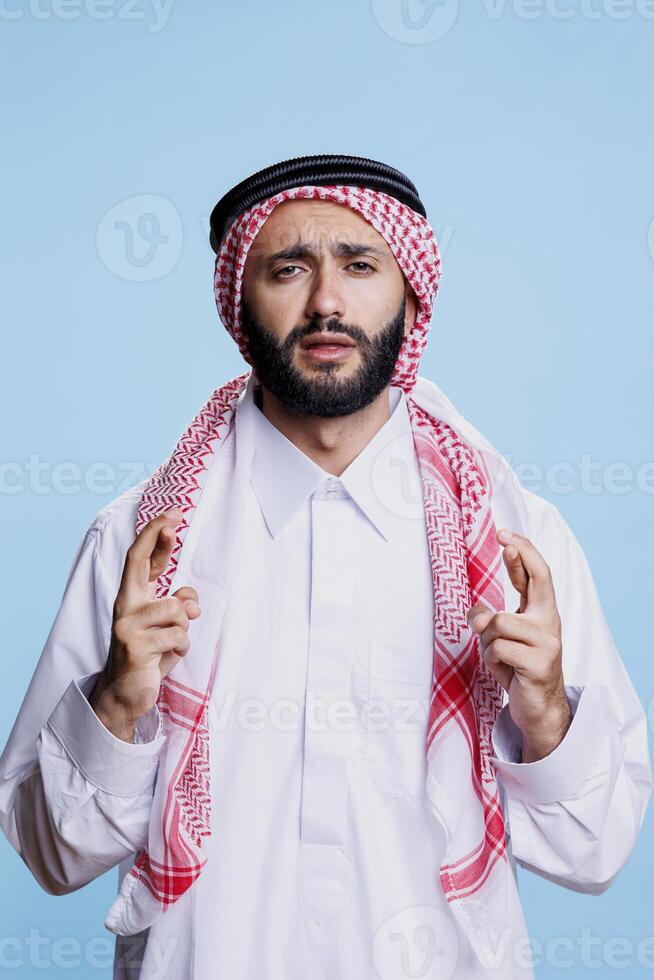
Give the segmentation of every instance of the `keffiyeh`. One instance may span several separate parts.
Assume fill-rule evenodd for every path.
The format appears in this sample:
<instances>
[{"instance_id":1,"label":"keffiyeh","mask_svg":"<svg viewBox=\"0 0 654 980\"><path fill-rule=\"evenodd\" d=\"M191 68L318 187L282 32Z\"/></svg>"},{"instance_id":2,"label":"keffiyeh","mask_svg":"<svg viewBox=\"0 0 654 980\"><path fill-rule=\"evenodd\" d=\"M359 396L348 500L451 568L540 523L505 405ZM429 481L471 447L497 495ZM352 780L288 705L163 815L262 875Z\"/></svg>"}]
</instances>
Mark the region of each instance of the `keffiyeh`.
<instances>
[{"instance_id":1,"label":"keffiyeh","mask_svg":"<svg viewBox=\"0 0 654 980\"><path fill-rule=\"evenodd\" d=\"M219 317L248 360L241 327L241 283L249 248L274 208L283 201L305 198L331 201L354 209L384 237L415 293L419 305L413 330L404 340L391 383L402 387L406 395L420 471L434 591L433 679L426 750L428 761L426 791L432 811L446 832L445 856L435 888L440 887L482 962L488 964L515 899L515 884L506 851L504 819L492 761L492 727L503 702L503 690L490 674L466 618L467 610L478 601L497 612L505 605L499 576L501 558L491 511L491 481L482 458L448 423L431 415L417 393L418 369L440 276L440 259L436 239L417 197L405 189L404 198L365 184L309 182L281 189L249 205L248 195L214 226L212 242L217 250L214 280ZM158 703L167 737L162 753L151 814L148 846L137 857L105 922L114 933L131 934L144 929L189 890L207 862L212 806L219 826L219 802L212 799L208 713L214 675L220 668L220 636L211 636L202 649L191 641L191 651L162 682ZM155 516L177 505L185 512L169 567L157 584L157 595L166 596L184 553L196 506L210 473L217 467L216 519L238 526L237 481L248 460L237 460L233 451L235 410L252 372L248 371L217 388L183 434L170 457L151 477L141 497L136 532ZM223 552L225 578L229 577L229 557L238 546L236 529L230 550ZM372 183L362 172L358 179Z\"/></svg>"}]
</instances>

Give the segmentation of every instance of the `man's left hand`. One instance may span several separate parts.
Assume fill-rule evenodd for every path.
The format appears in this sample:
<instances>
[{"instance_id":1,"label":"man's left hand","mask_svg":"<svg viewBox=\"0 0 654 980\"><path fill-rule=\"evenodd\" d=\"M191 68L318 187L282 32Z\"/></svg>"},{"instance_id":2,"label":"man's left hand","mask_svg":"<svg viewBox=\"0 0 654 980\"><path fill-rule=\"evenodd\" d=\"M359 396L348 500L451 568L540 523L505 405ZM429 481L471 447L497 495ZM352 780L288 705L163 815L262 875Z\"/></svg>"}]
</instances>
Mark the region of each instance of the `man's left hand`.
<instances>
[{"instance_id":1,"label":"man's left hand","mask_svg":"<svg viewBox=\"0 0 654 980\"><path fill-rule=\"evenodd\" d=\"M503 557L512 584L520 595L520 605L514 614L506 611L495 613L482 603L477 604L468 611L468 624L479 637L480 649L493 676L508 691L510 716L522 732L522 762L535 762L552 752L562 740L572 721L572 713L565 693L562 666L561 626L550 569L542 556L528 538L504 529L497 532L497 540L504 546Z\"/></svg>"}]
</instances>

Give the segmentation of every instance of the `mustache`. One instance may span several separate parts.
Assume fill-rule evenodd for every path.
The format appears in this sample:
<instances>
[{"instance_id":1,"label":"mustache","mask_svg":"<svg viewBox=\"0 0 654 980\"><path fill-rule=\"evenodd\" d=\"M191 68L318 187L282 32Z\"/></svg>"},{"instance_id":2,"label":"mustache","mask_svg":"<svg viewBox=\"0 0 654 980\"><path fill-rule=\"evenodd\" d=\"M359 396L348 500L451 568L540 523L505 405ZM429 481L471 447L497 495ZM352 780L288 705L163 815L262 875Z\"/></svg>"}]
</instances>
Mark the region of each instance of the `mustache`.
<instances>
[{"instance_id":1,"label":"mustache","mask_svg":"<svg viewBox=\"0 0 654 980\"><path fill-rule=\"evenodd\" d=\"M346 335L359 345L364 348L370 345L370 340L365 332L357 326L345 324L334 317L326 321L312 321L309 325L297 326L290 331L283 344L284 349L289 350L299 343L303 338L315 333L333 332Z\"/></svg>"}]
</instances>

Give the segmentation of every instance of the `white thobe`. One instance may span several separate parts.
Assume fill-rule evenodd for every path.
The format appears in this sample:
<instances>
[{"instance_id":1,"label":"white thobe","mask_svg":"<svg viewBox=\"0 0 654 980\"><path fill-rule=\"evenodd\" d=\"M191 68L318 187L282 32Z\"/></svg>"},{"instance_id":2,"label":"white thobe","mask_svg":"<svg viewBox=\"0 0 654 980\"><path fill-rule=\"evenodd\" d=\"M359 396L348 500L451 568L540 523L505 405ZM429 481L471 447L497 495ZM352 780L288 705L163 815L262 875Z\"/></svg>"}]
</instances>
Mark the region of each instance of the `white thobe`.
<instances>
[{"instance_id":1,"label":"white thobe","mask_svg":"<svg viewBox=\"0 0 654 980\"><path fill-rule=\"evenodd\" d=\"M221 656L210 708L213 811L207 864L197 883L141 936L117 938L116 978L236 978L360 980L414 976L444 980L476 980L485 974L451 914L437 879L444 843L425 796L425 739L433 656L433 589L418 470L404 392L390 388L391 416L338 479L322 470L267 420L248 391L237 411L236 435L253 426L255 450L244 513L242 542L223 625ZM4 830L41 884L54 894L74 890L121 861L121 878L145 842L157 760L165 740L156 707L139 723L136 744L123 743L104 728L86 698L106 657L125 552L131 543L142 483L99 512L80 545L52 631L0 765L0 813ZM585 557L554 506L524 491L532 539L551 566L563 628L564 677L574 719L562 742L548 757L533 763L520 763L520 735L505 705L493 729L494 760L503 800L510 860L568 887L587 892L603 891L624 864L634 844L652 787L644 712L608 632ZM522 922L507 923L506 948L498 952L502 978L532 977ZM496 526L506 526L502 492L492 497ZM515 609L518 600L503 569L507 609ZM400 477L402 494L394 500L390 483Z\"/></svg>"}]
</instances>

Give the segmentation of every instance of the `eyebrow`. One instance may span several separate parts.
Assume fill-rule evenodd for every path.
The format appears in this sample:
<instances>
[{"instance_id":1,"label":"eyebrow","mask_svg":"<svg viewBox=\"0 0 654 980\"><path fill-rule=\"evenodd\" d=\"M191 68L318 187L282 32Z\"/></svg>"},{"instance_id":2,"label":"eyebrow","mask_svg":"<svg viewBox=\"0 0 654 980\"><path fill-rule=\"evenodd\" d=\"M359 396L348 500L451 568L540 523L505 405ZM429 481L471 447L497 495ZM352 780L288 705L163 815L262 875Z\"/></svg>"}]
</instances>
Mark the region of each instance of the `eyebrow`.
<instances>
[{"instance_id":1,"label":"eyebrow","mask_svg":"<svg viewBox=\"0 0 654 980\"><path fill-rule=\"evenodd\" d=\"M323 254L304 242L279 251L265 258L265 264L269 267L279 260L289 260L315 257ZM340 257L355 257L366 254L373 255L383 259L387 257L384 251L374 246L362 243L339 242L332 250L332 255Z\"/></svg>"}]
</instances>

